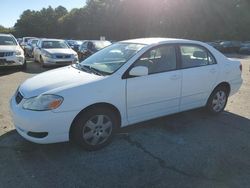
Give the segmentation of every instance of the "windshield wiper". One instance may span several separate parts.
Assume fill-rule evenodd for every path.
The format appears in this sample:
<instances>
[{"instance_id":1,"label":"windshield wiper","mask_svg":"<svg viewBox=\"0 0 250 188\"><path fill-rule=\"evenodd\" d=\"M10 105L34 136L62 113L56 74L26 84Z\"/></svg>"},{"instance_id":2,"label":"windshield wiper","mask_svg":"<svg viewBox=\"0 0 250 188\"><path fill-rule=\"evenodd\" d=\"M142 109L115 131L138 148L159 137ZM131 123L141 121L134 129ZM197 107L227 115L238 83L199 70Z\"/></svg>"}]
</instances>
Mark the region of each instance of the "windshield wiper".
<instances>
[{"instance_id":1,"label":"windshield wiper","mask_svg":"<svg viewBox=\"0 0 250 188\"><path fill-rule=\"evenodd\" d=\"M77 64L73 64L72 66L77 69L82 70L82 71L90 73L90 70L88 68L81 66L83 65Z\"/></svg>"},{"instance_id":2,"label":"windshield wiper","mask_svg":"<svg viewBox=\"0 0 250 188\"><path fill-rule=\"evenodd\" d=\"M105 76L105 74L101 71L97 69L90 66L89 67L90 69L98 75L103 76Z\"/></svg>"},{"instance_id":3,"label":"windshield wiper","mask_svg":"<svg viewBox=\"0 0 250 188\"><path fill-rule=\"evenodd\" d=\"M100 76L104 76L105 74L101 71L88 65L80 65L81 69L84 69L86 72L86 70L90 72Z\"/></svg>"}]
</instances>

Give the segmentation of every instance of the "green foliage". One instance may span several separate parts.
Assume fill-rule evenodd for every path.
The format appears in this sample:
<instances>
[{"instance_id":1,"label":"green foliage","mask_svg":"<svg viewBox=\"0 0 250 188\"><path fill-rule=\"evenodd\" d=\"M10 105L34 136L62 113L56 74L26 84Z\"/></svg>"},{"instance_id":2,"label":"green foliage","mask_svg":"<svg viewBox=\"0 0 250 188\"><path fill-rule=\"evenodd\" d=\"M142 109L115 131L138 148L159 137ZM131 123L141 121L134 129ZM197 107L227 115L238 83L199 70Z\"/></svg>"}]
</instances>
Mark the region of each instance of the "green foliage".
<instances>
[{"instance_id":1,"label":"green foliage","mask_svg":"<svg viewBox=\"0 0 250 188\"><path fill-rule=\"evenodd\" d=\"M13 28L6 28L0 25L0 33L7 33L5 34L13 33L14 32Z\"/></svg>"},{"instance_id":2,"label":"green foliage","mask_svg":"<svg viewBox=\"0 0 250 188\"><path fill-rule=\"evenodd\" d=\"M15 34L18 36L27 36L48 37L58 37L61 32L59 25L59 19L69 13L68 12L67 9L61 6L60 6L55 9L51 8L53 7L43 8L42 10L38 11L34 11L28 10L24 11L20 18L17 22L14 27L15 29Z\"/></svg>"},{"instance_id":3,"label":"green foliage","mask_svg":"<svg viewBox=\"0 0 250 188\"><path fill-rule=\"evenodd\" d=\"M105 36L109 39L118 40L140 37L167 37L186 38L202 40L216 40L220 39L239 40L250 40L250 2L246 0L158 0L87 0L86 4L83 8L74 9L69 12L63 7L59 7L55 9L50 7L37 11L25 10L15 25L15 34L19 36L31 36L44 37L67 38L90 39L97 39L101 36Z\"/></svg>"}]
</instances>

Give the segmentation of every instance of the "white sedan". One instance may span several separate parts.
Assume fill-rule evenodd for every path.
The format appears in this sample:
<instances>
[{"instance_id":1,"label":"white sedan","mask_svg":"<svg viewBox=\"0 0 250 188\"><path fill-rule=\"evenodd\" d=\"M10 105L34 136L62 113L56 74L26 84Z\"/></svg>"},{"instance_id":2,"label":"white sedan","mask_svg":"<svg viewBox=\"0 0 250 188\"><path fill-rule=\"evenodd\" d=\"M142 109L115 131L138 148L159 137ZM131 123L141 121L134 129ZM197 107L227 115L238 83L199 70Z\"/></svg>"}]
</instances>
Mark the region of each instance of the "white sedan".
<instances>
[{"instance_id":1,"label":"white sedan","mask_svg":"<svg viewBox=\"0 0 250 188\"><path fill-rule=\"evenodd\" d=\"M36 61L40 62L43 67L56 65L57 66L73 64L78 62L78 57L77 53L68 46L64 40L54 39L42 39L38 41L37 45L34 49L33 55L35 60Z\"/></svg>"},{"instance_id":2,"label":"white sedan","mask_svg":"<svg viewBox=\"0 0 250 188\"><path fill-rule=\"evenodd\" d=\"M92 150L98 149L109 143L116 129L122 127L139 122L200 107L206 107L212 113L216 114L222 112L226 105L228 97L236 93L242 84L241 71L242 67L240 62L228 59L214 48L202 42L178 39L146 38L119 42L105 48L78 64L49 71L38 75L25 81L17 90L10 102L11 109L16 129L21 136L33 142L45 144L72 140L82 145L87 149Z\"/></svg>"}]
</instances>

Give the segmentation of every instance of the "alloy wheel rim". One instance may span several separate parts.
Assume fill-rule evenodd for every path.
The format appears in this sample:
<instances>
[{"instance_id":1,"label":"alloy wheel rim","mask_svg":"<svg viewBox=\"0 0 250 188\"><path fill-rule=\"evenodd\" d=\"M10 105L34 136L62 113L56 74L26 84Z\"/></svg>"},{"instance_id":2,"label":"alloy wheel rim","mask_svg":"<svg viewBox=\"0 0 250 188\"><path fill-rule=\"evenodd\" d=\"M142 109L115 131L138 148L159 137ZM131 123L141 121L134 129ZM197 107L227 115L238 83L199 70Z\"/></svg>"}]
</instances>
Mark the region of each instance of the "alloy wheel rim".
<instances>
[{"instance_id":1,"label":"alloy wheel rim","mask_svg":"<svg viewBox=\"0 0 250 188\"><path fill-rule=\"evenodd\" d=\"M219 112L220 111L224 108L226 103L227 97L226 93L223 91L218 91L215 95L212 101L212 107L215 112Z\"/></svg>"},{"instance_id":2,"label":"alloy wheel rim","mask_svg":"<svg viewBox=\"0 0 250 188\"><path fill-rule=\"evenodd\" d=\"M108 116L104 115L96 115L92 117L85 123L85 125L83 129L82 136L85 142L89 144L90 145L98 145L103 143L108 140L108 139L112 132L112 127L113 125L111 120Z\"/></svg>"}]
</instances>

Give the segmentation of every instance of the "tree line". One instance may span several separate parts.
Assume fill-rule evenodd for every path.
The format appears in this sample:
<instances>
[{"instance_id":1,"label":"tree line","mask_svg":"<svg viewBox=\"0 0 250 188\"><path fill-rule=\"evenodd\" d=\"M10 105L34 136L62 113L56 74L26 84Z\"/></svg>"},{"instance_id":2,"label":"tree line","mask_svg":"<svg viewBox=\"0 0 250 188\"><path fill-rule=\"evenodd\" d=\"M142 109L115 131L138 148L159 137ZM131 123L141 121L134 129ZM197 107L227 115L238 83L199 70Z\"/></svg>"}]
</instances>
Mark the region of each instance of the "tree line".
<instances>
[{"instance_id":1,"label":"tree line","mask_svg":"<svg viewBox=\"0 0 250 188\"><path fill-rule=\"evenodd\" d=\"M220 40L250 40L250 0L156 0L87 0L85 5L67 12L67 9L61 6L54 9L52 7L44 8L39 11L25 10L15 24L13 28L9 29L0 27L0 32L12 32L16 37L29 36L75 39L97 39L101 36L105 36L109 40L121 40L130 38L145 37L167 37L196 39L205 41Z\"/></svg>"}]
</instances>

